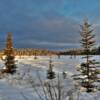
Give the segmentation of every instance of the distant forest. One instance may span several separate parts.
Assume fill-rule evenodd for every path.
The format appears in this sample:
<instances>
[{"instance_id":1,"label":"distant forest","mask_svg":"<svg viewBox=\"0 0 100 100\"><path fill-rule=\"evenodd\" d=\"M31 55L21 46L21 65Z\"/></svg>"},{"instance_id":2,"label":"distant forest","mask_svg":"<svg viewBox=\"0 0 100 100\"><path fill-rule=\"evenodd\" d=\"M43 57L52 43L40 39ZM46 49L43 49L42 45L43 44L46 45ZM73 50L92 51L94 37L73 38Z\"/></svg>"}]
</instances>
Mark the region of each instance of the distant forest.
<instances>
[{"instance_id":1,"label":"distant forest","mask_svg":"<svg viewBox=\"0 0 100 100\"><path fill-rule=\"evenodd\" d=\"M72 50L68 50L59 52L59 55L85 55L87 53L83 51L85 50L81 49L70 49ZM99 47L92 49L90 52L91 55L100 55L100 45Z\"/></svg>"},{"instance_id":2,"label":"distant forest","mask_svg":"<svg viewBox=\"0 0 100 100\"><path fill-rule=\"evenodd\" d=\"M78 48L80 49L76 48L78 49L73 49L61 51L52 51L45 49L31 49L33 48L29 49L30 48L26 49L14 49L15 53L15 55L19 55L20 56L25 55L29 56L34 55L38 55L36 56L41 55L85 55L86 54L83 49ZM90 52L91 55L100 55L100 45L99 47L92 49ZM3 54L4 50L1 50L0 53L1 57Z\"/></svg>"}]
</instances>

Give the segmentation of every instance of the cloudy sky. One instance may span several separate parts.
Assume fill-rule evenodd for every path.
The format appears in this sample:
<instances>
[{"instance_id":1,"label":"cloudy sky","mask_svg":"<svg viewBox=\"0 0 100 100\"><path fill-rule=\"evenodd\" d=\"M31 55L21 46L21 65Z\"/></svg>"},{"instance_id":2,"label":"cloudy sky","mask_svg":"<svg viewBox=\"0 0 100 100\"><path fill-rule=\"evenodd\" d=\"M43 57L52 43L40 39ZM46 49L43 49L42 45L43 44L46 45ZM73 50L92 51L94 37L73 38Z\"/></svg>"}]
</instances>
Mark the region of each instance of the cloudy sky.
<instances>
[{"instance_id":1,"label":"cloudy sky","mask_svg":"<svg viewBox=\"0 0 100 100\"><path fill-rule=\"evenodd\" d=\"M14 40L14 47L19 48L43 48L54 49L58 50L68 48L75 48L80 47L79 40L80 42L79 28L80 30L80 24L83 22L84 18L88 18L89 22L93 24L93 28L95 29L94 33L96 34L97 44L100 42L99 37L100 39L100 0L0 0L0 48L4 48L5 41L7 32L13 32Z\"/></svg>"}]
</instances>

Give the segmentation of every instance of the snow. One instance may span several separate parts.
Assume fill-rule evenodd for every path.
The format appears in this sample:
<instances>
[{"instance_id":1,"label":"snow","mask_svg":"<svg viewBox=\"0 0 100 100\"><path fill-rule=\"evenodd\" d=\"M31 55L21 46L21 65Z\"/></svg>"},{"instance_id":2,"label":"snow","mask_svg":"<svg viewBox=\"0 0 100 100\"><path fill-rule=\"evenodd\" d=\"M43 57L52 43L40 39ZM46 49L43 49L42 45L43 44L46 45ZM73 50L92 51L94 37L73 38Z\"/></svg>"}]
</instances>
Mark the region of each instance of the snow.
<instances>
[{"instance_id":1,"label":"snow","mask_svg":"<svg viewBox=\"0 0 100 100\"><path fill-rule=\"evenodd\" d=\"M31 86L29 82L30 77L32 77L34 84L34 85L39 86L40 84L38 77L38 73L40 75L41 79L44 82L49 81L46 79L46 75L49 64L49 57L45 56L38 56L38 59L34 59L34 57L32 56L25 56L21 57L21 58L17 56L15 60L16 60L17 72L16 74L12 75L8 75L1 79L0 80L0 100L25 100L24 96L25 97L29 100L40 100ZM76 83L75 82L72 78L71 76L77 73L80 73L76 70L76 66L80 64L78 63L81 63L83 59L82 60L80 56L78 56L75 58L70 59L70 57L68 56L61 56L61 57L59 60L57 56L53 56L52 59L54 67L54 71L56 72L56 78L59 72L61 80L63 78L62 73L63 71L67 73L67 77L63 82L63 83L65 87L65 91L67 91L74 88ZM99 100L100 96L100 92L91 93L82 92L79 96L79 100ZM0 60L0 68L4 67L4 62ZM95 56L96 61L99 61L100 57L99 56ZM75 96L74 98L75 100L77 99L76 94L73 95ZM56 84L56 82L54 79L54 83ZM76 92L77 94L77 91Z\"/></svg>"}]
</instances>

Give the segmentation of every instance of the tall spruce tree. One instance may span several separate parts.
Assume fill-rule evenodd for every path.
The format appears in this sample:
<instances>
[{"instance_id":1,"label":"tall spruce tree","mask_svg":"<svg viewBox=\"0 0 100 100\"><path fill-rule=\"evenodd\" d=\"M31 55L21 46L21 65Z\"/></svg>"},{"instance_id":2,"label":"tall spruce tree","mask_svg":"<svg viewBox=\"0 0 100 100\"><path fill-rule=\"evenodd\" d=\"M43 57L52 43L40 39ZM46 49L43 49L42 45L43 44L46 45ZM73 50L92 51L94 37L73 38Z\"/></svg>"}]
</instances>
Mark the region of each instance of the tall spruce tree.
<instances>
[{"instance_id":1,"label":"tall spruce tree","mask_svg":"<svg viewBox=\"0 0 100 100\"><path fill-rule=\"evenodd\" d=\"M83 48L84 54L83 58L85 59L85 62L81 64L81 69L82 75L84 75L87 77L83 79L82 82L82 86L86 88L87 92L91 92L93 90L94 86L93 87L92 83L95 82L96 78L96 68L94 60L93 60L91 55L91 51L93 48L95 44L95 38L94 40L95 36L96 35L92 34L93 30L91 27L93 26L87 22L89 21L85 20L83 24L82 26L81 24L81 33L80 31L81 39L81 45Z\"/></svg>"},{"instance_id":2,"label":"tall spruce tree","mask_svg":"<svg viewBox=\"0 0 100 100\"><path fill-rule=\"evenodd\" d=\"M6 57L5 62L5 67L6 65L5 69L2 70L3 73L8 73L12 74L16 72L15 58L14 53L13 45L12 34L13 33L9 32L8 33L6 44L6 47L4 51L4 53Z\"/></svg>"}]
</instances>

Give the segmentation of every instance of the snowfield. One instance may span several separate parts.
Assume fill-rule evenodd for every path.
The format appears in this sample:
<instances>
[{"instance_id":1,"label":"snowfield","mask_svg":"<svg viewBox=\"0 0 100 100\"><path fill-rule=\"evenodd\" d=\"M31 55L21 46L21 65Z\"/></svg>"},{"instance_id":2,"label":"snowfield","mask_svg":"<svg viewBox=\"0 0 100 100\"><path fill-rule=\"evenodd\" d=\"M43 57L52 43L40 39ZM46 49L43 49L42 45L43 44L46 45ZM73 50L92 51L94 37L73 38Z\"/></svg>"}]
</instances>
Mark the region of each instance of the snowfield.
<instances>
[{"instance_id":1,"label":"snowfield","mask_svg":"<svg viewBox=\"0 0 100 100\"><path fill-rule=\"evenodd\" d=\"M37 95L33 88L32 87L30 83L31 78L35 87L40 87L41 84L38 77L42 78L41 79L44 83L48 82L47 78L47 72L49 64L49 57L45 56L38 56L38 59L34 59L34 57L32 56L27 56L19 57L17 56L15 60L16 60L17 71L16 74L12 75L5 75L5 77L1 78L0 81L0 100L40 100ZM74 90L76 82L73 80L71 76L77 73L80 73L76 70L76 66L80 63L82 62L82 60L80 56L78 56L75 58L70 59L70 57L68 56L61 56L60 60L57 56L53 56L52 59L54 67L54 71L56 72L56 77L57 77L59 73L60 80L61 78L62 82L62 84L64 87L64 91L66 92L73 89L74 93L73 94L73 100L96 100L100 100L100 92L89 93L83 92L79 93L79 98L77 99L77 95L78 91ZM63 77L62 73L63 71L66 72L67 76L66 79L62 79ZM4 63L1 59L0 62L0 68L4 67ZM99 61L100 59L100 57L99 56L95 56L96 61ZM53 79L55 86L57 82L55 80L57 79ZM40 93L41 93L42 90L40 88L38 88ZM67 99L68 100L69 100L68 96Z\"/></svg>"}]
</instances>

